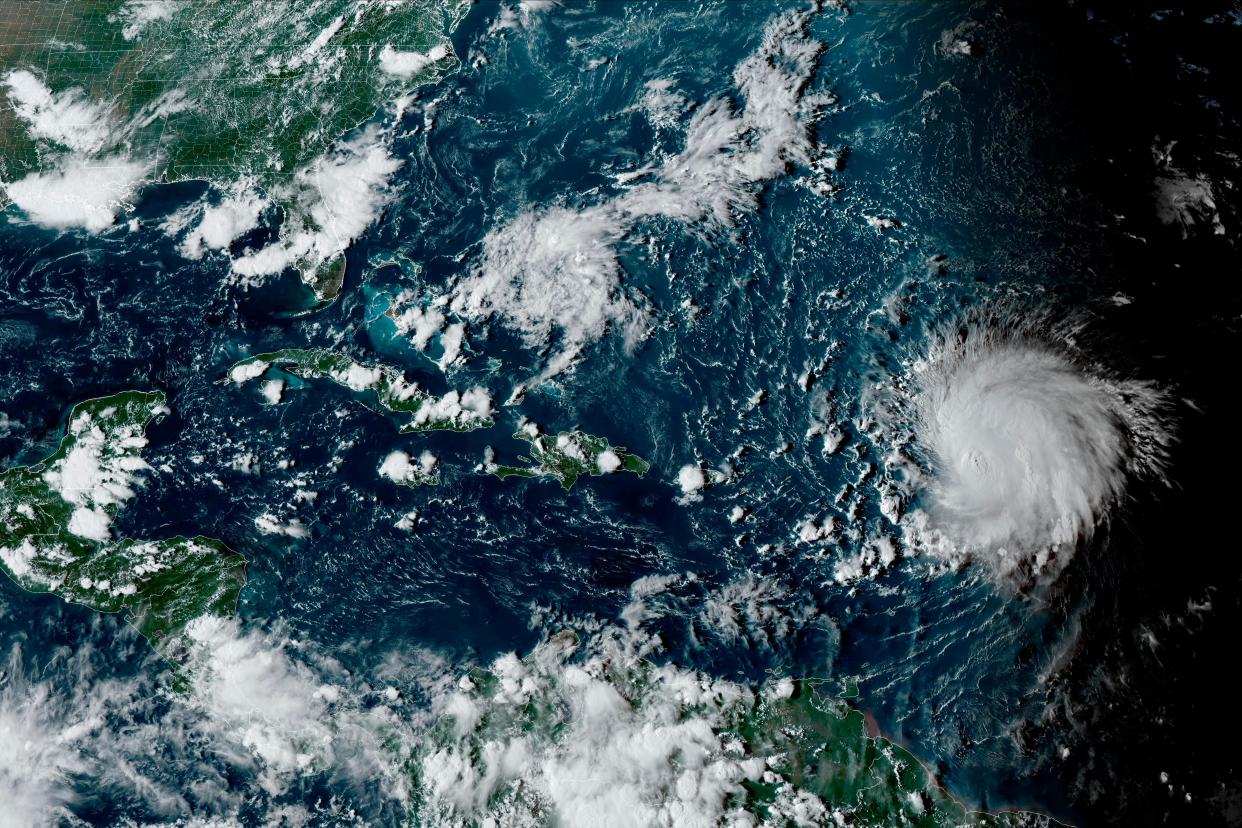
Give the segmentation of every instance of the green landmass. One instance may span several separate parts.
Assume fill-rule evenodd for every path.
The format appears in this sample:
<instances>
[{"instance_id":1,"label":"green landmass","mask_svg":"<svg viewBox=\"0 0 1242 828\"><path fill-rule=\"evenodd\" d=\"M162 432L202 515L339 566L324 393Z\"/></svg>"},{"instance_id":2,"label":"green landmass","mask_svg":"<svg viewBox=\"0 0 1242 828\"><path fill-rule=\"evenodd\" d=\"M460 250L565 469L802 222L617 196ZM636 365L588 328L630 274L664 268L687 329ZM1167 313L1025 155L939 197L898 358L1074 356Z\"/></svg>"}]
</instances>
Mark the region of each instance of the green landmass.
<instances>
[{"instance_id":1,"label":"green landmass","mask_svg":"<svg viewBox=\"0 0 1242 828\"><path fill-rule=\"evenodd\" d=\"M161 646L177 636L190 621L205 615L234 616L239 593L246 580L245 559L214 538L181 536L157 540L113 539L110 523L133 493L137 475L149 467L141 458L146 425L165 412L163 393L129 391L77 404L70 413L66 431L56 452L37 464L0 471L0 571L28 591L53 594L102 612L125 612L127 621L152 643Z\"/></svg>"},{"instance_id":2,"label":"green landmass","mask_svg":"<svg viewBox=\"0 0 1242 828\"><path fill-rule=\"evenodd\" d=\"M816 681L789 681L787 693L764 699L739 719L729 733L738 737L750 752L780 758L773 766L776 779L743 781L745 810L765 815L768 807L779 800L782 785L811 793L850 818L846 824L860 826L913 826L917 828L1048 826L1060 824L1043 815L1026 812L988 813L970 810L944 790L924 765L908 750L880 736L871 736L865 715L841 699L822 694Z\"/></svg>"},{"instance_id":3,"label":"green landmass","mask_svg":"<svg viewBox=\"0 0 1242 828\"><path fill-rule=\"evenodd\" d=\"M424 451L420 457L412 458L404 451L394 451L384 460L379 469L379 474L392 480L396 485L414 488L425 485L432 486L438 485L440 480L438 459L428 451Z\"/></svg>"},{"instance_id":4,"label":"green landmass","mask_svg":"<svg viewBox=\"0 0 1242 828\"><path fill-rule=\"evenodd\" d=\"M97 167L133 162L144 165L146 180L205 180L222 188L253 187L271 197L286 213L287 225L332 234L297 187L287 186L299 172L309 170L345 135L374 117L380 108L439 76L455 63L447 37L470 4L464 0L167 0L0 0L0 189L30 174L56 172L70 155ZM41 113L43 120L90 121L101 110L109 126L99 141L85 141L34 128L12 103L12 77L28 71L62 104L72 101L78 110ZM303 250L294 265L321 299L334 298L344 275L345 261L338 249L325 255ZM427 56L411 63L409 55Z\"/></svg>"},{"instance_id":5,"label":"green landmass","mask_svg":"<svg viewBox=\"0 0 1242 828\"><path fill-rule=\"evenodd\" d=\"M465 432L492 426L490 396L484 388L476 387L463 392L451 391L440 397L422 390L416 383L408 383L397 369L386 366L365 364L346 356L325 350L287 349L244 359L231 366L222 382L244 383L263 376L272 368L279 368L300 379L311 380L325 379L362 395L364 403L375 410L407 417L399 427L401 434L441 430Z\"/></svg>"},{"instance_id":6,"label":"green landmass","mask_svg":"<svg viewBox=\"0 0 1242 828\"><path fill-rule=\"evenodd\" d=\"M692 812L700 824L771 826L854 826L858 828L1046 828L1061 824L1038 812L975 812L948 794L911 752L870 731L864 714L813 680L773 680L758 694L744 685L648 660L615 641L585 659L575 658L578 636L561 632L521 659L511 654L463 676L409 762L413 793L410 824L555 826L605 807L631 807L635 824L678 824L677 815ZM457 796L453 781L464 781L472 796Z\"/></svg>"},{"instance_id":7,"label":"green landmass","mask_svg":"<svg viewBox=\"0 0 1242 828\"><path fill-rule=\"evenodd\" d=\"M0 46L0 68L36 68L52 91L78 88L93 101L111 101L129 144L159 159L159 174L170 180L203 179L226 185L246 175L265 183L307 165L342 135L369 119L381 105L440 72L449 61L431 61L423 72L404 78L382 70L381 54L385 48L426 53L447 43L446 35L469 4L442 0L408 0L400 4L351 0L213 0L168 0L154 5L168 12L142 24L138 6L122 0L0 0L4 36ZM0 110L0 174L8 181L43 166L41 146L8 110Z\"/></svg>"},{"instance_id":8,"label":"green landmass","mask_svg":"<svg viewBox=\"0 0 1242 828\"><path fill-rule=\"evenodd\" d=\"M502 480L511 477L535 478L546 477L558 480L566 490L571 489L581 475L598 476L620 471L630 472L642 477L650 470L650 464L636 455L627 452L624 447L611 445L606 439L578 431L562 432L553 437L541 434L534 427L525 427L512 435L516 439L529 443L530 457L520 456L521 461L531 464L527 466L491 465L487 471Z\"/></svg>"}]
</instances>

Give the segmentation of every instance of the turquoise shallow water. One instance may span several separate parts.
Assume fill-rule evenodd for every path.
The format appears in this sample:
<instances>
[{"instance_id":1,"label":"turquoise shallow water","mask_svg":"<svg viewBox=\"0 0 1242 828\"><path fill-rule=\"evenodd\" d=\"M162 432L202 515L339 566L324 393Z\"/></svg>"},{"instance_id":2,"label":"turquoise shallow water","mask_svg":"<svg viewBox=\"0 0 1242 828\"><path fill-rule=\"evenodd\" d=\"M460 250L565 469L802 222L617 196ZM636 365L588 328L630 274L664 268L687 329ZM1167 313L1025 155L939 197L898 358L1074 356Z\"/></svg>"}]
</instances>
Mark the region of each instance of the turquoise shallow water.
<instances>
[{"instance_id":1,"label":"turquoise shallow water","mask_svg":"<svg viewBox=\"0 0 1242 828\"><path fill-rule=\"evenodd\" d=\"M578 366L501 410L493 430L399 437L392 422L326 384L289 389L281 406L267 406L254 388L214 384L238 356L287 347L330 347L399 366L433 392L482 383L499 403L555 357L563 341L533 347L499 317L470 323L465 363L444 376L426 356L395 340L383 307L402 288L441 296L482 257L485 236L528 209L589 210L626 190L616 176L680 152L695 107L722 96L739 105L733 69L754 50L775 7L764 3L567 5L502 29L499 5L478 3L452 38L464 67L420 94L393 148L402 161L396 201L351 249L340 299L313 312L292 273L253 288L230 282L224 256L187 261L157 225L203 191L194 183L148 187L135 209L141 230L57 235L13 220L0 227L2 455L17 464L48 453L72 401L134 386L166 389L174 413L150 432L152 477L116 524L127 535L201 533L222 538L252 561L239 612L246 629L278 631L313 676L362 676L401 688L417 721L442 677L570 627L588 634L619 619L641 577L686 574L650 600L662 660L756 684L771 674L858 681L858 705L888 734L924 759L952 793L979 807L1028 807L1086 824L1156 824L1152 806L1181 817L1234 783L1208 773L1209 756L1195 744L1165 762L1137 722L1184 733L1176 690L1155 680L1143 690L1142 629L1161 639L1190 634L1187 610L1237 574L1225 564L1161 588L1149 517L1183 521L1195 510L1190 482L1161 507L1137 490L1115 524L1050 587L1010 589L973 567L948 572L912 555L851 584L836 580L837 564L878 535L896 536L874 488L889 449L870 435L867 388L927 348L928 327L994 301L1040 313L1087 309L1103 361L1211 399L1185 350L1155 346L1152 274L1184 253L1136 253L1114 207L1134 196L1104 159L1142 171L1128 122L1108 135L1094 90L1126 75L1103 35L1072 8L1041 13L994 3L859 3L848 16L829 9L811 19L810 34L827 45L806 93L835 96L813 128L817 153L840 159L826 195L803 164L756 186L759 207L723 230L640 216L617 247L623 289L649 309L650 333L631 351L616 331L585 343ZM283 804L323 802L312 823L398 824L403 809L366 780L330 766L275 795L264 785L262 764L157 688L163 668L118 621L0 584L0 639L13 656L8 675L47 682L66 710L110 684L137 686L139 699L101 727L153 739L120 775L87 760L67 776L67 810L89 825L235 812L244 824L266 824ZM549 481L497 480L476 470L490 446L498 462L513 462L524 446L508 437L523 415L553 431L582 428L651 461L650 475L584 480L568 493ZM401 489L376 476L377 462L394 449L435 452L442 467L437 488ZM687 501L676 481L682 465L731 463L736 477ZM637 109L651 81L668 79L687 104L661 124ZM830 516L847 525L830 544L798 543L799 523ZM259 514L297 515L310 533L292 540L255 529ZM1152 783L1165 764L1177 764L1175 785L1198 784L1190 803ZM844 443L831 455L806 431L818 422L840 425ZM1167 319L1167 339L1201 326L1202 316L1184 310ZM1179 244L1148 216L1152 247ZM1157 630L1144 605L1154 595L1169 623ZM1122 291L1140 301L1133 315L1111 298ZM311 505L291 506L293 490L317 492ZM253 475L234 461L250 453L264 471ZM1216 653L1215 627L1193 640ZM417 532L393 526L416 509ZM1124 700L1137 715L1107 712Z\"/></svg>"}]
</instances>

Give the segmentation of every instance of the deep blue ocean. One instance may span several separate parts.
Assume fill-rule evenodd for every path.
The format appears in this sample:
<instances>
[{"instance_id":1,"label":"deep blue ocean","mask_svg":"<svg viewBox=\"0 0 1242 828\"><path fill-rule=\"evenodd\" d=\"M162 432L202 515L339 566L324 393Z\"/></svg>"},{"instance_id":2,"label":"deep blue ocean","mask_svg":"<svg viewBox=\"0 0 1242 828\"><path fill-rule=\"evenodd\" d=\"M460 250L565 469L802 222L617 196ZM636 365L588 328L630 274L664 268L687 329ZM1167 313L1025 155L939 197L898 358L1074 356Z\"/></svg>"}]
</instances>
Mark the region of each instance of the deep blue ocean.
<instances>
[{"instance_id":1,"label":"deep blue ocean","mask_svg":"<svg viewBox=\"0 0 1242 828\"><path fill-rule=\"evenodd\" d=\"M350 250L343 294L316 309L292 272L255 287L230 279L228 258L184 259L160 223L206 190L198 183L153 184L115 229L98 236L41 230L10 212L0 232L0 450L6 465L32 463L54 450L73 402L130 388L164 389L173 414L149 430L151 475L115 526L134 538L196 533L221 538L250 561L239 610L245 628L275 629L349 672L403 681L402 658L483 665L505 651L527 652L551 631L616 622L640 577L691 573L651 600L669 662L750 683L781 674L858 681L857 705L889 736L923 759L952 793L978 808L1029 807L1078 824L1227 824L1222 805L1187 823L1187 805L1155 783L1165 764L1198 782L1204 800L1238 783L1211 771L1209 753L1171 737L1215 714L1182 712L1183 693L1151 675L1136 629L1201 643L1157 654L1171 674L1191 648L1218 653L1218 630L1155 625L1215 588L1236 591L1237 566L1222 563L1160 585L1166 556L1200 553L1166 548L1170 522L1193 523L1196 461L1175 462L1176 491L1135 492L1128 511L1052 586L1009 588L971 567L947 571L913 555L849 584L833 579L839 556L888 528L873 491L831 546L797 542L799 522L840 514L842 500L868 488L887 460L867 434L866 386L924 348L928 327L985 302L1088 310L1119 369L1167 383L1217 417L1191 349L1162 345L1195 330L1226 350L1235 343L1230 314L1183 310L1163 318L1154 270L1184 255L1149 250L1180 243L1125 190L1142 162L1134 135L1097 96L1129 70L1075 4L1042 11L1016 3L864 3L814 16L810 31L827 46L810 88L836 97L813 129L817 146L841 158L828 196L813 191L799 168L762 186L760 207L729 229L700 232L664 218L641 219L619 248L625 286L649 302L653 331L631 354L616 334L588 344L576 368L532 389L518 406L500 407L514 385L536 375L556 346L533 350L499 319L470 324L464 364L447 373L396 337L382 313L386 298L408 287L435 294L468 269L488 232L526 209L592 206L619 191L616 175L680 149L681 130L655 127L635 108L649 80L668 77L689 102L737 95L731 76L780 4L602 2L553 8L526 27L497 31L498 5L477 3L451 39L463 66L419 92L395 139L397 199ZM433 392L484 384L500 409L493 429L401 436L396 423L330 383L288 389L280 406L266 405L255 387L217 384L234 361L252 353L322 346L398 366ZM70 690L69 653L92 660L92 679L159 681L165 667L121 621L0 581L0 650L16 654L10 667ZM553 432L577 428L606 437L652 463L649 475L584 479L567 492L551 480L500 480L477 471L488 446L506 463L524 452L511 435L523 415ZM139 798L96 792L85 773L75 813L92 825L159 817ZM376 475L378 462L394 449L440 457L440 485L403 489ZM682 465L730 463L735 477L686 502L676 480ZM703 607L739 581L757 610L723 630ZM174 787L180 771L156 747L132 761L140 774ZM305 539L262 533L254 523L265 512L307 526ZM818 421L841 425L845 441L832 455L805 432ZM364 820L386 825L392 809L359 797ZM1131 220L1152 232L1147 253L1133 250ZM167 716L167 698L133 714L135 722ZM263 227L236 248L275 232L281 216L269 210ZM316 779L304 795L330 795L331 779ZM1214 239L1207 257L1237 255ZM393 525L416 509L415 532ZM1111 300L1119 291L1138 299L1132 309ZM1160 738L1185 748L1161 758ZM728 518L737 505L750 511L740 525Z\"/></svg>"}]
</instances>

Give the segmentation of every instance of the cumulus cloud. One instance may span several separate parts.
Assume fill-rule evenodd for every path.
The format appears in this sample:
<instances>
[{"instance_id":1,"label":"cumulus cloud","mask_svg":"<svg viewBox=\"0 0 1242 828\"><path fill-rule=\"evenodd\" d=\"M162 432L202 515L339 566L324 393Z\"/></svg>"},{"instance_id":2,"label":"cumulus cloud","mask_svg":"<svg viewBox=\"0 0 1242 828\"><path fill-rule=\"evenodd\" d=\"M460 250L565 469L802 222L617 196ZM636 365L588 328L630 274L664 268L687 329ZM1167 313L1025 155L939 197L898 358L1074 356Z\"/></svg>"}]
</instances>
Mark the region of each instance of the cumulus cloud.
<instances>
[{"instance_id":1,"label":"cumulus cloud","mask_svg":"<svg viewBox=\"0 0 1242 828\"><path fill-rule=\"evenodd\" d=\"M458 286L452 306L457 313L478 317L496 313L521 332L530 346L537 347L558 331L563 335L563 350L546 372L550 376L567 366L587 342L602 335L609 324L620 324L634 342L644 333L646 322L638 302L624 292L620 283L620 266L614 245L622 239L625 231L608 205L578 211L561 208L519 215L515 220L488 234L484 241L483 261L477 272Z\"/></svg>"},{"instance_id":2,"label":"cumulus cloud","mask_svg":"<svg viewBox=\"0 0 1242 828\"><path fill-rule=\"evenodd\" d=\"M294 657L290 643L277 635L244 629L238 620L204 616L187 626L188 647L186 673L192 678L189 703L208 715L214 727L229 739L244 746L261 763L260 784L273 795L285 791L294 779L331 769L354 772L367 783L399 796L402 783L393 764L397 758L384 743L400 738L401 729L390 708L382 705L368 708L359 705L356 689L348 686L346 677L331 665L321 665L319 670ZM338 671L340 684L326 679Z\"/></svg>"},{"instance_id":3,"label":"cumulus cloud","mask_svg":"<svg viewBox=\"0 0 1242 828\"><path fill-rule=\"evenodd\" d=\"M86 759L75 749L74 738L65 738L74 728L89 722L89 711L81 717L64 717L66 713L50 696L48 686L20 681L8 683L0 693L0 802L4 802L5 816L17 826L48 824L69 815L66 807L73 799L68 777L86 770Z\"/></svg>"},{"instance_id":4,"label":"cumulus cloud","mask_svg":"<svg viewBox=\"0 0 1242 828\"><path fill-rule=\"evenodd\" d=\"M142 675L120 676L101 664L103 654L89 642L71 651L63 649L43 664L29 663L17 646L0 663L0 822L7 826L80 825L81 807L88 811L101 800L171 820L194 812L184 780L194 779L193 794L199 805L224 815L236 811L244 794L231 785L214 762L229 755L226 745L216 742L205 752L203 737L214 738L213 727L180 703L166 704L167 695ZM170 764L177 775L161 773ZM153 764L153 751L159 751L159 763Z\"/></svg>"},{"instance_id":5,"label":"cumulus cloud","mask_svg":"<svg viewBox=\"0 0 1242 828\"><path fill-rule=\"evenodd\" d=\"M673 80L666 78L651 80L645 84L645 93L636 108L645 114L653 126L660 128L672 128L689 106L689 101L679 93L673 90Z\"/></svg>"},{"instance_id":6,"label":"cumulus cloud","mask_svg":"<svg viewBox=\"0 0 1242 828\"><path fill-rule=\"evenodd\" d=\"M1224 235L1226 231L1217 206L1212 184L1206 176L1192 177L1170 166L1165 174L1157 177L1153 191L1157 216L1162 223L1177 227L1183 237L1187 237L1199 227L1209 227L1215 235Z\"/></svg>"},{"instance_id":7,"label":"cumulus cloud","mask_svg":"<svg viewBox=\"0 0 1242 828\"><path fill-rule=\"evenodd\" d=\"M451 390L445 393L442 397L427 399L413 415L412 426L422 426L430 423L446 421L461 424L477 423L486 420L493 414L492 402L490 393L484 386L474 386L465 391Z\"/></svg>"},{"instance_id":8,"label":"cumulus cloud","mask_svg":"<svg viewBox=\"0 0 1242 828\"><path fill-rule=\"evenodd\" d=\"M111 227L149 173L149 164L133 160L114 149L125 132L112 122L113 103L93 100L81 89L73 88L54 93L37 73L24 69L14 69L4 76L9 102L31 138L41 142L44 152L44 167L14 181L0 181L7 196L34 223L53 229L81 228L95 234Z\"/></svg>"},{"instance_id":9,"label":"cumulus cloud","mask_svg":"<svg viewBox=\"0 0 1242 828\"><path fill-rule=\"evenodd\" d=\"M106 635L107 647L89 637L74 648L57 648L46 663L31 663L16 646L0 660L0 824L18 826L77 824L103 800L117 805L117 824L158 824L231 828L244 808L263 824L311 825L315 809L296 804L305 789L298 786L311 778L329 782L336 808L367 815L400 809L408 796L405 759L414 737L409 715L401 712L401 694L394 689L377 689L318 653L313 644L291 641L281 633L243 627L238 621L204 617L190 624L179 658L186 687L170 693L158 658L134 675L116 669L115 626L104 624L94 631ZM439 662L413 664L417 678L434 683L440 679Z\"/></svg>"},{"instance_id":10,"label":"cumulus cloud","mask_svg":"<svg viewBox=\"0 0 1242 828\"><path fill-rule=\"evenodd\" d=\"M142 426L132 424L118 429L105 422L104 411L97 418L84 411L69 423L68 434L74 440L69 452L48 467L43 476L45 482L67 502L75 507L68 525L69 532L100 543L109 539L112 518L108 508L121 505L134 496L140 473L151 468L137 453L148 443Z\"/></svg>"},{"instance_id":11,"label":"cumulus cloud","mask_svg":"<svg viewBox=\"0 0 1242 828\"><path fill-rule=\"evenodd\" d=\"M499 16L493 26L493 30L515 29L520 27L527 28L532 28L538 24L543 14L561 5L561 0L519 0L516 6L506 5L501 8Z\"/></svg>"},{"instance_id":12,"label":"cumulus cloud","mask_svg":"<svg viewBox=\"0 0 1242 828\"><path fill-rule=\"evenodd\" d=\"M276 515L269 513L263 513L256 518L254 522L257 529L264 534L283 535L295 538L304 538L309 536L309 530L297 519L291 519L287 522L281 522Z\"/></svg>"},{"instance_id":13,"label":"cumulus cloud","mask_svg":"<svg viewBox=\"0 0 1242 828\"><path fill-rule=\"evenodd\" d=\"M234 241L258 226L261 213L270 203L245 186L240 186L236 191L226 194L218 204L203 206L197 225L188 233L179 246L179 252L188 259L200 259L206 251L224 250Z\"/></svg>"},{"instance_id":14,"label":"cumulus cloud","mask_svg":"<svg viewBox=\"0 0 1242 828\"><path fill-rule=\"evenodd\" d=\"M703 489L707 484L707 474L703 468L694 464L688 464L680 468L678 475L678 483L684 493L689 494Z\"/></svg>"},{"instance_id":15,"label":"cumulus cloud","mask_svg":"<svg viewBox=\"0 0 1242 828\"><path fill-rule=\"evenodd\" d=\"M480 686L468 675L436 702L444 724L425 739L417 760L419 786L416 820L429 824L535 824L549 818L557 824L611 826L756 824L753 817L738 810L743 782L764 779L768 761L726 733L731 725L760 699L747 686L717 679L672 665L655 666L635 655L620 638L600 637L586 659L572 658L575 640L558 635L524 659L508 653L489 666L490 681ZM768 774L789 797L803 799L809 813L828 816L822 802L804 791L801 798L775 774Z\"/></svg>"},{"instance_id":16,"label":"cumulus cloud","mask_svg":"<svg viewBox=\"0 0 1242 828\"><path fill-rule=\"evenodd\" d=\"M450 54L448 47L441 43L426 52L413 52L396 50L391 46L386 46L380 53L380 67L384 72L403 78L413 77L435 63L444 59Z\"/></svg>"},{"instance_id":17,"label":"cumulus cloud","mask_svg":"<svg viewBox=\"0 0 1242 828\"><path fill-rule=\"evenodd\" d=\"M266 766L269 787L276 787L281 779L308 769L331 749L332 735L326 724L328 701L337 691L333 687L319 684L309 669L289 658L280 648L257 633L243 633L237 622L207 616L190 623L186 632L192 643L194 698L231 731L235 738L258 756Z\"/></svg>"},{"instance_id":18,"label":"cumulus cloud","mask_svg":"<svg viewBox=\"0 0 1242 828\"><path fill-rule=\"evenodd\" d=\"M123 23L122 34L125 40L133 40L139 37L147 26L158 21L171 19L185 4L183 0L131 0L113 16Z\"/></svg>"},{"instance_id":19,"label":"cumulus cloud","mask_svg":"<svg viewBox=\"0 0 1242 828\"><path fill-rule=\"evenodd\" d=\"M276 201L293 206L293 213L287 217L278 240L259 250L247 253L233 260L233 270L244 277L276 274L293 265L308 274L343 253L379 216L392 199L391 178L402 162L391 155L385 131L373 127L365 130L353 140L345 142L295 174L285 191L273 194Z\"/></svg>"},{"instance_id":20,"label":"cumulus cloud","mask_svg":"<svg viewBox=\"0 0 1242 828\"><path fill-rule=\"evenodd\" d=\"M285 388L285 382L281 379L273 379L265 382L261 385L260 390L261 394L269 405L274 405L279 404L282 400Z\"/></svg>"},{"instance_id":21,"label":"cumulus cloud","mask_svg":"<svg viewBox=\"0 0 1242 828\"><path fill-rule=\"evenodd\" d=\"M54 94L39 76L28 70L16 68L5 76L9 99L15 115L26 122L28 132L32 138L48 140L67 149L83 153L95 153L105 148L112 140L110 117L112 107L108 103L92 101L82 89L72 88Z\"/></svg>"},{"instance_id":22,"label":"cumulus cloud","mask_svg":"<svg viewBox=\"0 0 1242 828\"><path fill-rule=\"evenodd\" d=\"M433 339L444 327L446 320L444 313L436 307L430 306L413 305L393 314L392 318L399 334L409 337L415 348L420 351L425 351ZM394 300L394 308L407 298L403 295Z\"/></svg>"},{"instance_id":23,"label":"cumulus cloud","mask_svg":"<svg viewBox=\"0 0 1242 828\"><path fill-rule=\"evenodd\" d=\"M524 659L510 653L493 661L479 685L428 653L396 669L431 701L431 710L410 708L392 677L372 685L306 642L230 620L206 616L189 624L178 657L185 688L165 694L143 677L116 679L90 668L97 648L81 647L30 679L16 654L0 671L0 798L15 825L74 822L78 785L170 824L232 825L243 811L268 824L309 824L299 798L325 783L335 804L359 819L411 809L405 821L426 824L539 824L549 816L563 824L707 826L750 817L739 811L743 782L763 780L780 788L780 801L823 814L823 804L771 771L781 760L736 738L736 724L768 700L788 697L794 685L785 679L762 691L647 658L658 643L636 623L626 630L606 626L581 644L569 634L555 636ZM746 583L723 599L732 607L765 602L765 590ZM654 577L635 584L635 596L664 588L668 578ZM784 824L782 807L773 804L768 825ZM766 627L766 610L744 609Z\"/></svg>"},{"instance_id":24,"label":"cumulus cloud","mask_svg":"<svg viewBox=\"0 0 1242 828\"><path fill-rule=\"evenodd\" d=\"M450 297L440 296L429 301L413 291L404 291L393 298L388 313L400 335L408 337L412 345L421 352L427 352L433 341L438 341L442 354L435 362L443 372L461 359L465 340L466 326L462 321L450 322L450 317L444 312Z\"/></svg>"},{"instance_id":25,"label":"cumulus cloud","mask_svg":"<svg viewBox=\"0 0 1242 828\"><path fill-rule=\"evenodd\" d=\"M792 628L792 621L780 604L788 595L788 589L779 582L747 573L743 578L725 585L722 589L708 597L700 614L700 619L704 626L731 644L743 638L769 646L788 635Z\"/></svg>"},{"instance_id":26,"label":"cumulus cloud","mask_svg":"<svg viewBox=\"0 0 1242 828\"><path fill-rule=\"evenodd\" d=\"M148 166L119 156L111 159L92 161L70 156L61 166L43 172L31 173L16 181L3 184L10 199L36 224L55 229L81 228L91 232L98 233L112 226L118 213L127 208L134 193L145 180Z\"/></svg>"},{"instance_id":27,"label":"cumulus cloud","mask_svg":"<svg viewBox=\"0 0 1242 828\"><path fill-rule=\"evenodd\" d=\"M806 31L810 12L788 12L768 23L758 50L735 68L734 80L744 104L739 111L728 99L714 99L699 109L688 128L684 149L661 165L635 173L622 193L601 203L577 210L561 207L526 212L487 234L478 268L455 287L452 310L469 317L500 316L535 348L559 333L562 347L543 372L544 379L566 369L587 343L603 335L610 326L620 327L631 346L641 339L649 328L643 301L623 288L617 247L639 220L659 215L705 229L730 227L737 215L756 209L759 185L784 173L790 164L808 161L812 146L809 129L825 99L805 94L823 47Z\"/></svg>"},{"instance_id":28,"label":"cumulus cloud","mask_svg":"<svg viewBox=\"0 0 1242 828\"><path fill-rule=\"evenodd\" d=\"M429 451L424 450L416 461L405 451L395 450L387 455L378 470L379 476L387 478L398 484L413 485L436 482L438 478L437 470L438 458Z\"/></svg>"}]
</instances>

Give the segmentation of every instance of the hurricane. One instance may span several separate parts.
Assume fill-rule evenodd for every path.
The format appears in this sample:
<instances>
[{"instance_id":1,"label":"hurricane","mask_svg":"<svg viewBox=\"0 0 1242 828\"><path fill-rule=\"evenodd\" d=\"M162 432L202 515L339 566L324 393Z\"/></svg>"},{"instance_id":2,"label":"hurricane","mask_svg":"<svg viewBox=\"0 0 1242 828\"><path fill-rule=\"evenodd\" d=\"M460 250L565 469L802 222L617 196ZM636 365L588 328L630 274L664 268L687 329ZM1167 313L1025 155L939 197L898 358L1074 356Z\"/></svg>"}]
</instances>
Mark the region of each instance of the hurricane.
<instances>
[{"instance_id":1,"label":"hurricane","mask_svg":"<svg viewBox=\"0 0 1242 828\"><path fill-rule=\"evenodd\" d=\"M1240 0L1211 0L1186 12L1167 3L501 0L0 0L0 456L0 828L720 828L1116 828L1235 825L1242 817L1237 688L1222 679L1242 627L1242 561L1221 538L1234 461L1231 359L1242 353L1242 104Z\"/></svg>"},{"instance_id":2,"label":"hurricane","mask_svg":"<svg viewBox=\"0 0 1242 828\"><path fill-rule=\"evenodd\" d=\"M912 443L908 454L919 459L902 470L915 507L902 520L916 544L957 561L981 556L1005 574L1054 577L1127 500L1133 482L1161 480L1173 431L1165 390L1152 383L1120 376L1076 347L1072 332L1077 323L1050 321L1045 314L1022 320L1015 312L991 310L934 333L924 355L911 363L906 377L898 383L908 397Z\"/></svg>"}]
</instances>

